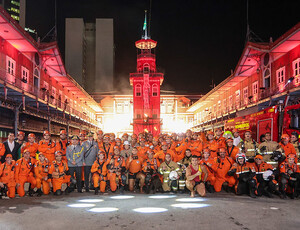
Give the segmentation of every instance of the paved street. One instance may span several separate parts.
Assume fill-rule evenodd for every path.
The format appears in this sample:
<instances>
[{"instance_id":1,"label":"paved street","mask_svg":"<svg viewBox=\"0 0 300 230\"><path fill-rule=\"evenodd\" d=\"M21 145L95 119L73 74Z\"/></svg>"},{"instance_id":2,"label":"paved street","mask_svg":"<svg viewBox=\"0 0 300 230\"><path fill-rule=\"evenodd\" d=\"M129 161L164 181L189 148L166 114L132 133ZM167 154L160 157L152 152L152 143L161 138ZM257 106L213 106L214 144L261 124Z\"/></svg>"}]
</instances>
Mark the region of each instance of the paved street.
<instances>
[{"instance_id":1,"label":"paved street","mask_svg":"<svg viewBox=\"0 0 300 230\"><path fill-rule=\"evenodd\" d=\"M68 196L56 197L51 195L47 196L30 198L28 197L11 200L0 200L0 229L56 229L54 230L63 229L273 229L299 229L300 223L299 215L300 207L300 200L282 200L278 198L262 198L252 199L246 196L235 196L231 194L222 193L218 194L210 194L204 199L197 197L191 200L187 194L181 195L158 194L154 195L126 194L122 197L117 194L109 194L96 196L92 194L83 193L83 194L74 193Z\"/></svg>"}]
</instances>

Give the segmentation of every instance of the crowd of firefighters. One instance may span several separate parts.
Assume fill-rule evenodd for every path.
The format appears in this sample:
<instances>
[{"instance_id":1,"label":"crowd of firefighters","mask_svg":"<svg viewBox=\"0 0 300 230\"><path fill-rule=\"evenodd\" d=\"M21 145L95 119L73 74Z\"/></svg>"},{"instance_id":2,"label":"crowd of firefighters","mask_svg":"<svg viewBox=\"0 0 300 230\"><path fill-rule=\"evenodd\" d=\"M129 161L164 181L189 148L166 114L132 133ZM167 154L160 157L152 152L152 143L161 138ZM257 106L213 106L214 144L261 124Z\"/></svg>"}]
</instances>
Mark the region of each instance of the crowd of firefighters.
<instances>
[{"instance_id":1,"label":"crowd of firefighters","mask_svg":"<svg viewBox=\"0 0 300 230\"><path fill-rule=\"evenodd\" d=\"M264 195L270 197L277 195L284 199L288 195L292 198L298 197L299 191L300 170L297 164L299 156L299 137L297 133L283 134L279 143L272 141L270 132L262 135L259 142L254 141L251 131L247 130L241 138L237 130L223 132L220 127L214 131L202 132L193 132L189 130L185 133L169 135L165 134L155 137L150 133L144 133L129 135L125 133L121 138L116 138L113 133L105 134L100 130L95 134L91 132L81 132L79 136L75 135L69 139L65 130L61 130L59 140L52 139L49 131L44 131L42 140L37 143L35 134L31 133L26 137L24 133L20 131L16 138L14 133L9 133L8 140L0 144L0 197L5 196L13 199L16 193L21 197L25 195L25 183L29 184L28 192L29 196L54 193L56 195L67 194L77 189L79 193L95 190L95 194L103 193L109 191L114 192L118 189L121 194L126 190L133 192L137 190L148 193L152 191L190 193L192 198L197 194L204 197L207 191L211 193L223 190L239 194L248 194L253 198Z\"/></svg>"}]
</instances>

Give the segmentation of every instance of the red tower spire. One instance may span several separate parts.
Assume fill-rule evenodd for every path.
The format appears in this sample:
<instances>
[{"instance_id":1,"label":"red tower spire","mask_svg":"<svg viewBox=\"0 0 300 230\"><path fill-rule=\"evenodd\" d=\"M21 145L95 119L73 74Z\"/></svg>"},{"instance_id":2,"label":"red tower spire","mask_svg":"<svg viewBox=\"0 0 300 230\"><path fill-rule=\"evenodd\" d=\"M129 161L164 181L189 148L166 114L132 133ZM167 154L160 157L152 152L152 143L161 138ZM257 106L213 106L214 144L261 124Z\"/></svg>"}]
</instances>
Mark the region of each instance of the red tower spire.
<instances>
[{"instance_id":1,"label":"red tower spire","mask_svg":"<svg viewBox=\"0 0 300 230\"><path fill-rule=\"evenodd\" d=\"M137 59L137 68L136 73L130 73L130 83L133 87L133 132L136 134L143 132L150 132L155 136L159 134L161 129L160 108L160 86L164 80L163 73L158 73L156 69L156 59L155 55L154 50L157 44L157 42L151 39L147 32L147 23L146 10L145 12L145 20L143 28L144 34L141 40L136 41L135 45L138 50Z\"/></svg>"}]
</instances>

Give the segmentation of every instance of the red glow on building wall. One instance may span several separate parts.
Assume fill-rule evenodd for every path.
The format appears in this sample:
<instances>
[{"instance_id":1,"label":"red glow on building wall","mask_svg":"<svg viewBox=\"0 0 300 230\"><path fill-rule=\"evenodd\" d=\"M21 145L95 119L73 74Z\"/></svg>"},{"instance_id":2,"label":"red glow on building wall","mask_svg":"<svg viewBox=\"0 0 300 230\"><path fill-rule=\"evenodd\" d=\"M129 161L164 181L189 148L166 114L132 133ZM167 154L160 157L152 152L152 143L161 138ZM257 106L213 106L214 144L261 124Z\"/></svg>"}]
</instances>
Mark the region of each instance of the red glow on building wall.
<instances>
[{"instance_id":1,"label":"red glow on building wall","mask_svg":"<svg viewBox=\"0 0 300 230\"><path fill-rule=\"evenodd\" d=\"M147 132L151 133L155 136L160 134L161 129L160 106L160 87L162 83L164 78L162 73L158 73L156 67L156 57L154 52L157 42L151 39L147 36L147 32L145 30L145 36L143 36L141 40L138 40L135 44L138 50L137 59L137 71L130 74L130 83L133 87L133 133L138 134L138 133Z\"/></svg>"}]
</instances>

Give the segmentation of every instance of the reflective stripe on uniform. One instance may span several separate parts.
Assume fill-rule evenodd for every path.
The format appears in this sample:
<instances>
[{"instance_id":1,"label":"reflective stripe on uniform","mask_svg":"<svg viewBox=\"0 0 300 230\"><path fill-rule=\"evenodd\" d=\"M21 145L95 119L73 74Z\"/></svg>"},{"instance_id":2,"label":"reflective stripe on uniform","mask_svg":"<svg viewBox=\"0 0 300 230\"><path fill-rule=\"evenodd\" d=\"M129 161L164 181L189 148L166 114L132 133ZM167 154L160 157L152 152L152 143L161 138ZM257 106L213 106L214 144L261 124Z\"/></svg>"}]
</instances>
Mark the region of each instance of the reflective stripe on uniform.
<instances>
[{"instance_id":1,"label":"reflective stripe on uniform","mask_svg":"<svg viewBox=\"0 0 300 230\"><path fill-rule=\"evenodd\" d=\"M237 172L236 173L236 174L240 174L245 173L250 171L248 169L247 171Z\"/></svg>"}]
</instances>

